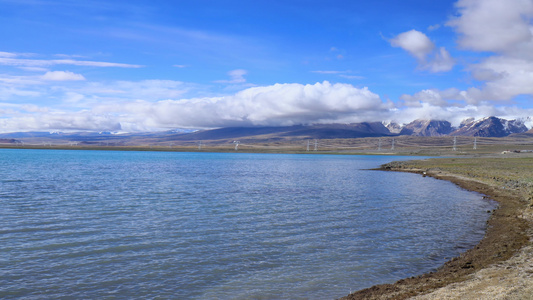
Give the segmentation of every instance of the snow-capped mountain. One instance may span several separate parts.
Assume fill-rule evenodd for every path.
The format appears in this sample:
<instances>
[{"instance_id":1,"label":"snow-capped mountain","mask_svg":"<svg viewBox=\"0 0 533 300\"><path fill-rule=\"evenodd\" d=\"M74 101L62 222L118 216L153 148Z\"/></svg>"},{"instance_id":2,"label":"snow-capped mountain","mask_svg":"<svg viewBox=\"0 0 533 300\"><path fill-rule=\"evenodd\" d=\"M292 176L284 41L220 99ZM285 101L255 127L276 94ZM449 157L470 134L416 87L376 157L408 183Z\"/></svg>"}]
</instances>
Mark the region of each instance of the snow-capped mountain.
<instances>
[{"instance_id":1,"label":"snow-capped mountain","mask_svg":"<svg viewBox=\"0 0 533 300\"><path fill-rule=\"evenodd\" d=\"M418 119L404 126L399 133L401 135L424 136L441 136L450 134L453 130L450 122L442 120L422 120Z\"/></svg>"},{"instance_id":2,"label":"snow-capped mountain","mask_svg":"<svg viewBox=\"0 0 533 300\"><path fill-rule=\"evenodd\" d=\"M467 119L462 122L459 128L451 133L450 135L459 136L468 136L491 137L504 137L514 133L519 133L526 132L528 129L522 120L506 120L492 116L477 120L471 119Z\"/></svg>"}]
</instances>

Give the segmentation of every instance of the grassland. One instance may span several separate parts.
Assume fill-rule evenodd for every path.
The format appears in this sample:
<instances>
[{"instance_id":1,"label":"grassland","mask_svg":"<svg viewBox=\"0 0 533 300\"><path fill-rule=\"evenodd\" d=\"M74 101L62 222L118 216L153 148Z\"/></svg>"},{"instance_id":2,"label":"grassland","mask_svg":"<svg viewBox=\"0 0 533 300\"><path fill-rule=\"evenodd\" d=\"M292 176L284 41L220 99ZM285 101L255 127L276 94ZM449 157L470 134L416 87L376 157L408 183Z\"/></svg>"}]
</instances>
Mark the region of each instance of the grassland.
<instances>
[{"instance_id":1,"label":"grassland","mask_svg":"<svg viewBox=\"0 0 533 300\"><path fill-rule=\"evenodd\" d=\"M43 138L20 138L17 143L0 143L0 148L53 149L92 150L153 151L239 152L262 153L303 153L376 154L417 155L439 156L446 155L482 155L500 153L506 150L533 150L533 136L498 138L487 138L457 137L454 149L454 137L426 137L401 136L397 137L340 139L324 139L316 140L304 137L280 139L274 139L266 137L258 137L241 139L237 149L233 140L173 141L155 139L141 138L120 141L103 139L96 142L86 143L59 139Z\"/></svg>"}]
</instances>

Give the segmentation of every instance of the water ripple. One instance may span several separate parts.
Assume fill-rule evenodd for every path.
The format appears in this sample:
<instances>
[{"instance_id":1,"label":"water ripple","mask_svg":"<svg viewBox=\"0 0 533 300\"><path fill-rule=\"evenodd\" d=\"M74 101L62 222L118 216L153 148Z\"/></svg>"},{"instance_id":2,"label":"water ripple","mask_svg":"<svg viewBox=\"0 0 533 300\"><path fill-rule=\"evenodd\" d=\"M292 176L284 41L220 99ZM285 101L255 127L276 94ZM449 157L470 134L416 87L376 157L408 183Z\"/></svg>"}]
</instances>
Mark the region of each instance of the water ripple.
<instances>
[{"instance_id":1,"label":"water ripple","mask_svg":"<svg viewBox=\"0 0 533 300\"><path fill-rule=\"evenodd\" d=\"M487 212L495 206L477 194L462 190L449 183L413 175L363 170L386 162L406 158L303 155L268 155L238 154L0 150L0 253L0 299L80 298L279 299L329 299L341 297L350 291L434 270L447 259L474 245L483 236Z\"/></svg>"}]
</instances>

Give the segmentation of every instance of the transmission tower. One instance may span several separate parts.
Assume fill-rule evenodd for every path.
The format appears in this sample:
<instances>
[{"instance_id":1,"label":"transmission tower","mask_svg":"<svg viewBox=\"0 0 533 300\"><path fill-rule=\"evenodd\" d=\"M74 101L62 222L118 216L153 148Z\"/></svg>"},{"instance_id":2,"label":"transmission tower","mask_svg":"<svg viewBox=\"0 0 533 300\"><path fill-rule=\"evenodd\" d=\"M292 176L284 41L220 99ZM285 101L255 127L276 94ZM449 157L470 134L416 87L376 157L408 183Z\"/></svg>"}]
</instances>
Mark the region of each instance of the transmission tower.
<instances>
[{"instance_id":1,"label":"transmission tower","mask_svg":"<svg viewBox=\"0 0 533 300\"><path fill-rule=\"evenodd\" d=\"M454 137L453 151L457 151L457 137Z\"/></svg>"},{"instance_id":2,"label":"transmission tower","mask_svg":"<svg viewBox=\"0 0 533 300\"><path fill-rule=\"evenodd\" d=\"M394 152L395 148L395 140L393 137L392 141L391 150L393 150Z\"/></svg>"},{"instance_id":3,"label":"transmission tower","mask_svg":"<svg viewBox=\"0 0 533 300\"><path fill-rule=\"evenodd\" d=\"M476 150L477 148L477 137L475 137L474 142L474 144L473 149Z\"/></svg>"}]
</instances>

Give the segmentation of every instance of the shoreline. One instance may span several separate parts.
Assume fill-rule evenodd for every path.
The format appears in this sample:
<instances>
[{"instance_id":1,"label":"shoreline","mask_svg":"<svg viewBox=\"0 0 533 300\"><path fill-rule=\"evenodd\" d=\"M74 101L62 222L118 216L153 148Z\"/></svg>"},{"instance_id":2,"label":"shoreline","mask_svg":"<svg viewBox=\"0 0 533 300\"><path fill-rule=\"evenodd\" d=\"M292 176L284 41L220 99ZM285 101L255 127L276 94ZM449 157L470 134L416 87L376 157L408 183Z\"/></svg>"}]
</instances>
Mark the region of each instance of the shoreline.
<instances>
[{"instance_id":1,"label":"shoreline","mask_svg":"<svg viewBox=\"0 0 533 300\"><path fill-rule=\"evenodd\" d=\"M522 191L518 188L503 188L475 178L478 174L470 173L466 176L443 170L442 168L426 168L417 166L417 161L408 161L404 162L394 162L383 165L376 170L414 173L439 179L449 181L464 189L480 193L497 202L499 206L492 214L487 223L487 228L484 238L474 247L447 262L436 271L409 278L402 279L392 284L380 284L358 291L339 299L405 299L426 294L428 299L462 299L475 298L477 294L467 295L473 287L466 287L463 294L457 295L458 285L465 284L477 277L477 273L494 267L503 269L499 271L509 270L509 266L495 266L510 260L530 244L532 217L525 214L530 204L525 201ZM514 299L531 299L532 295L529 291ZM494 288L494 284L488 284L486 288L490 287ZM532 257L525 257L526 261ZM492 177L498 181L497 176ZM489 297L494 295L489 293ZM533 273L531 278L533 282Z\"/></svg>"}]
</instances>

